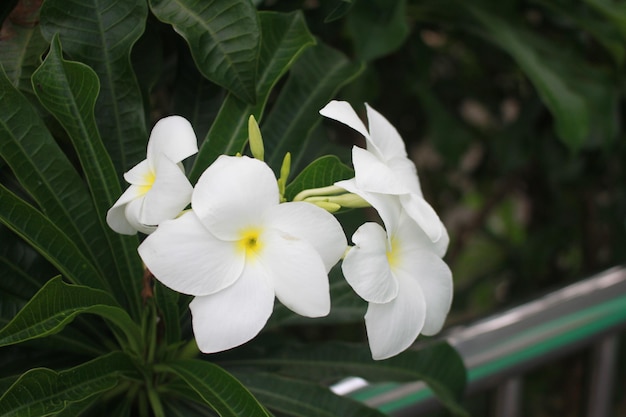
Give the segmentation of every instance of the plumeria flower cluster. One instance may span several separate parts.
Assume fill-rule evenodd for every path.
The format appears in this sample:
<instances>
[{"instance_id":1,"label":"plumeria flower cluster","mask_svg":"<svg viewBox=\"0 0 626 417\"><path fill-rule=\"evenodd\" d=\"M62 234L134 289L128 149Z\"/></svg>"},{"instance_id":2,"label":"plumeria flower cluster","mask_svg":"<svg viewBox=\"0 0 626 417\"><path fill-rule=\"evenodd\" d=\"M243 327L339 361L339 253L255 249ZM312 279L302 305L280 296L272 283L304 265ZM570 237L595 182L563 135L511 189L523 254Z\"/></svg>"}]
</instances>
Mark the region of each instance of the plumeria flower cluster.
<instances>
[{"instance_id":1,"label":"plumeria flower cluster","mask_svg":"<svg viewBox=\"0 0 626 417\"><path fill-rule=\"evenodd\" d=\"M343 258L342 270L347 281L358 295L369 303L365 321L373 359L383 359L396 355L410 346L420 333L430 335L440 330L450 307L452 292L451 272L442 260L448 243L446 230L431 206L424 200L414 164L408 159L403 141L393 126L377 112L368 107L369 131L348 103L333 101L321 110L320 114L346 124L366 136L367 149L353 148L354 178L322 189L306 190L287 203L283 197L289 158L278 180L263 159L263 147L259 128L252 117L249 124L250 146L253 157L221 155L204 172L193 187L186 178L182 161L197 152L197 141L190 123L180 116L165 117L154 126L148 143L146 159L123 175L130 185L108 212L107 221L112 229L123 234L145 233L149 235L137 249L147 268L161 283L178 292L194 296L190 304L194 335L200 351L207 353L223 351L246 343L262 330L273 311L275 298L295 313L308 317L321 317L329 314L331 306L328 277L329 270ZM377 210L384 226L371 222L362 225L352 237L353 246L349 246L341 225L331 213L339 208L372 206Z\"/></svg>"}]
</instances>

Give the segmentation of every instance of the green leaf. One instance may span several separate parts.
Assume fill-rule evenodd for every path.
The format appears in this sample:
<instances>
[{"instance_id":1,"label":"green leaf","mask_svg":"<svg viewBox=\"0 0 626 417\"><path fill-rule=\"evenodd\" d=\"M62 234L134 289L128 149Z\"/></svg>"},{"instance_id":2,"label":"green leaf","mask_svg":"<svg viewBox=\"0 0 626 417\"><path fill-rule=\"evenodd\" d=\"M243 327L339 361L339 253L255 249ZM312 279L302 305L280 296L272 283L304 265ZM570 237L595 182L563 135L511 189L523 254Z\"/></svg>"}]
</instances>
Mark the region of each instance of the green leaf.
<instances>
[{"instance_id":1,"label":"green leaf","mask_svg":"<svg viewBox=\"0 0 626 417\"><path fill-rule=\"evenodd\" d=\"M355 78L363 69L363 63L352 63L341 53L323 44L319 44L305 52L292 68L289 77L265 122L260 126L265 140L266 156L266 161L270 166L279 167L286 152L292 152L292 167L298 166L305 157L319 157L304 151L304 144L312 131L321 121L319 110L329 102L341 87Z\"/></svg>"},{"instance_id":2,"label":"green leaf","mask_svg":"<svg viewBox=\"0 0 626 417\"><path fill-rule=\"evenodd\" d=\"M254 103L256 99L255 89L257 62L259 51L260 31L255 9L249 0L176 0L172 1L162 0L150 0L150 7L159 20L171 24L174 28L187 42L198 67L205 77L229 90L240 99L248 103Z\"/></svg>"},{"instance_id":3,"label":"green leaf","mask_svg":"<svg viewBox=\"0 0 626 417\"><path fill-rule=\"evenodd\" d=\"M339 396L333 393L327 388L316 383L312 383L267 373L244 372L235 374L265 406L282 416L305 417L383 417L387 415L348 397Z\"/></svg>"},{"instance_id":4,"label":"green leaf","mask_svg":"<svg viewBox=\"0 0 626 417\"><path fill-rule=\"evenodd\" d=\"M623 33L620 33L620 29L617 24L611 25L606 23L607 18L598 16L588 12L587 8L577 7L572 7L570 3L550 0L535 0L541 5L555 13L555 18L559 20L565 18L572 20L575 25L589 34L603 47L612 55L616 63L621 66L624 62L626 58L626 51L624 47L624 39L626 39L626 20L625 20ZM587 3L594 3L592 1Z\"/></svg>"},{"instance_id":5,"label":"green leaf","mask_svg":"<svg viewBox=\"0 0 626 417\"><path fill-rule=\"evenodd\" d=\"M42 65L33 75L33 83L40 86L35 92L42 105L58 120L68 134L77 153L93 198L96 211L95 221L101 226L101 233L105 238L98 239L98 244L108 246L109 250L100 252L99 262L107 273L113 288L113 294L121 299L123 305L134 307L134 313L138 315L141 267L136 251L138 243L136 237L123 236L113 232L105 222L107 211L122 193L113 164L100 138L94 115L94 108L100 84L95 73L85 64L63 60L59 38L55 35L52 40L50 51ZM137 277L129 283L128 277Z\"/></svg>"},{"instance_id":6,"label":"green leaf","mask_svg":"<svg viewBox=\"0 0 626 417\"><path fill-rule=\"evenodd\" d=\"M204 139L213 123L226 94L225 90L205 78L196 68L192 58L185 49L182 41L179 42L179 58L176 76L172 90L172 113L181 115L190 121L198 138Z\"/></svg>"},{"instance_id":7,"label":"green leaf","mask_svg":"<svg viewBox=\"0 0 626 417\"><path fill-rule=\"evenodd\" d=\"M587 137L590 130L590 110L583 94L565 80L561 73L555 70L550 63L551 57L546 54L540 54L539 45L544 47L548 42L544 39L537 39L530 33L518 28L511 24L476 7L467 6L469 11L473 14L489 33L488 39L510 54L535 86L541 99L550 110L555 120L555 128L558 135L571 149L575 150L579 148Z\"/></svg>"},{"instance_id":8,"label":"green leaf","mask_svg":"<svg viewBox=\"0 0 626 417\"><path fill-rule=\"evenodd\" d=\"M99 130L119 175L145 158L147 133L143 99L130 60L131 49L143 32L148 11L146 2L142 0L113 0L109 1L87 0L46 0L41 9L41 28L45 38L49 40L58 33L65 52L74 60L82 62L92 68L99 77L101 85L100 94L96 103L96 113Z\"/></svg>"},{"instance_id":9,"label":"green leaf","mask_svg":"<svg viewBox=\"0 0 626 417\"><path fill-rule=\"evenodd\" d=\"M33 369L22 375L0 398L0 416L7 417L20 417L45 416L61 412L69 405L86 400L91 397L115 387L123 376L134 376L137 372L133 364L127 356L119 352L114 352L67 370L59 372L44 368Z\"/></svg>"},{"instance_id":10,"label":"green leaf","mask_svg":"<svg viewBox=\"0 0 626 417\"><path fill-rule=\"evenodd\" d=\"M466 413L458 403L465 387L466 371L461 358L451 346L443 341L422 346L419 350L408 350L392 358L382 361L373 361L369 350L366 346L341 343L328 343L316 346L307 346L288 348L274 355L267 355L261 358L234 360L222 363L234 371L239 367L244 367L247 371L251 367L271 371L277 374L313 381L340 379L347 376L360 376L371 382L402 382L423 381L428 384L440 401L453 412L463 415Z\"/></svg>"},{"instance_id":11,"label":"green leaf","mask_svg":"<svg viewBox=\"0 0 626 417\"><path fill-rule=\"evenodd\" d=\"M65 236L58 238L63 241L66 237L71 241L70 246L79 252L77 259L87 258L95 265L101 258L107 255L101 251L108 249L101 243L102 233L93 203L84 183L66 156L62 151L31 104L10 82L2 70L0 72L0 155L7 163L24 189L36 202L54 227L47 227L48 231L59 228ZM104 274L99 270L88 282L97 282L97 278ZM36 228L29 231L36 240L40 240ZM48 243L42 242L42 246L36 249L51 247ZM53 248L57 252L64 248ZM74 278L75 273L71 273L69 277ZM23 217L19 212L14 216ZM15 202L18 206L23 203ZM39 217L39 213L32 216ZM39 222L48 222L44 219Z\"/></svg>"},{"instance_id":12,"label":"green leaf","mask_svg":"<svg viewBox=\"0 0 626 417\"><path fill-rule=\"evenodd\" d=\"M338 181L348 179L354 177L354 171L339 160L339 158L333 155L327 155L317 159L305 168L286 188L285 196L288 201L292 200L298 193L304 190L329 186Z\"/></svg>"},{"instance_id":13,"label":"green leaf","mask_svg":"<svg viewBox=\"0 0 626 417\"><path fill-rule=\"evenodd\" d=\"M344 17L350 10L354 4L352 0L339 0L336 4L332 11L328 14L324 20L325 23L329 23L340 19Z\"/></svg>"},{"instance_id":14,"label":"green leaf","mask_svg":"<svg viewBox=\"0 0 626 417\"><path fill-rule=\"evenodd\" d=\"M232 95L227 96L218 115L201 147L190 175L192 182L195 182L201 173L205 169L221 154L234 154L242 151L247 141L247 125L250 114L254 116L257 121L261 120L268 97L273 87L305 49L315 42L308 30L302 14L298 12L287 14L267 12L259 13L262 32L262 40L256 95L257 99L255 105L247 104L236 97Z\"/></svg>"},{"instance_id":15,"label":"green leaf","mask_svg":"<svg viewBox=\"0 0 626 417\"><path fill-rule=\"evenodd\" d=\"M200 360L183 360L160 366L162 370L176 374L222 417L269 417L270 415L252 394L235 378L219 366L209 362Z\"/></svg>"},{"instance_id":16,"label":"green leaf","mask_svg":"<svg viewBox=\"0 0 626 417\"><path fill-rule=\"evenodd\" d=\"M10 16L3 24L3 35L0 44L0 61L12 83L22 92L32 92L32 87L30 81L30 77L32 73L39 65L41 61L41 56L46 50L48 43L43 37L37 23L39 7L35 5L25 19L22 15L19 21L15 21Z\"/></svg>"},{"instance_id":17,"label":"green leaf","mask_svg":"<svg viewBox=\"0 0 626 417\"><path fill-rule=\"evenodd\" d=\"M592 7L617 27L620 31L624 39L626 39L626 5L622 2L615 2L608 0L585 0L585 3Z\"/></svg>"},{"instance_id":18,"label":"green leaf","mask_svg":"<svg viewBox=\"0 0 626 417\"><path fill-rule=\"evenodd\" d=\"M58 333L79 314L89 313L97 315L116 325L126 336L131 346L137 354L140 350L141 340L141 331L128 315L108 293L83 286L71 285L64 283L59 276L48 282L13 319L10 323L0 330L0 346L6 346Z\"/></svg>"},{"instance_id":19,"label":"green leaf","mask_svg":"<svg viewBox=\"0 0 626 417\"><path fill-rule=\"evenodd\" d=\"M48 218L36 209L19 198L0 183L0 223L4 224L28 243L52 264L65 276L73 282L87 285L97 288L108 288L107 283L94 266L80 251L75 242L66 235Z\"/></svg>"},{"instance_id":20,"label":"green leaf","mask_svg":"<svg viewBox=\"0 0 626 417\"><path fill-rule=\"evenodd\" d=\"M347 19L347 27L353 40L357 56L366 61L370 61L393 52L403 44L409 33L409 29L406 19L406 0L371 0L367 1L357 1Z\"/></svg>"},{"instance_id":21,"label":"green leaf","mask_svg":"<svg viewBox=\"0 0 626 417\"><path fill-rule=\"evenodd\" d=\"M163 285L158 281L155 281L154 290L155 297L160 314L161 323L164 329L164 338L167 344L173 344L179 342L181 338L180 320L178 304L179 297L179 293L168 288Z\"/></svg>"}]
</instances>

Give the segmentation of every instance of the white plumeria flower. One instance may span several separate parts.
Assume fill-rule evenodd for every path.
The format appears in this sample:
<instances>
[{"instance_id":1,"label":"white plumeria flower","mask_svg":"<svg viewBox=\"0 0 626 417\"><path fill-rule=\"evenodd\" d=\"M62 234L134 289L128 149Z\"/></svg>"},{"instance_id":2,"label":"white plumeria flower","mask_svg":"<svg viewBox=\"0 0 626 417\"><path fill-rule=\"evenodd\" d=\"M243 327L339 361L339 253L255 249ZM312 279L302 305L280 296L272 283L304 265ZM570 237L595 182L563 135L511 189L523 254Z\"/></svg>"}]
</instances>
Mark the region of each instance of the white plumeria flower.
<instances>
[{"instance_id":1,"label":"white plumeria flower","mask_svg":"<svg viewBox=\"0 0 626 417\"><path fill-rule=\"evenodd\" d=\"M330 310L328 272L339 260L347 247L347 241L340 224L331 214L311 204L302 202L279 203L279 189L272 170L263 162L246 157L220 156L201 176L192 194L192 209L176 219L165 222L139 246L139 252L145 264L158 280L175 291L196 296L190 304L193 320L193 329L199 349L206 353L222 351L241 345L256 336L265 325L272 312L275 297L297 314L309 317L326 316Z\"/></svg>"},{"instance_id":2,"label":"white plumeria flower","mask_svg":"<svg viewBox=\"0 0 626 417\"><path fill-rule=\"evenodd\" d=\"M107 213L107 222L112 229L118 233L131 235L139 231L147 234L153 232L161 222L176 217L189 204L193 188L186 177L181 161L198 152L197 139L191 124L181 116L170 116L157 121L151 133L147 147L147 158L124 174L124 178L130 185Z\"/></svg>"},{"instance_id":3,"label":"white plumeria flower","mask_svg":"<svg viewBox=\"0 0 626 417\"><path fill-rule=\"evenodd\" d=\"M355 171L355 179L357 188L365 192L382 194L397 195L404 209L425 232L434 243L443 237L445 231L434 209L424 200L414 163L408 158L405 145L401 137L393 125L379 113L366 104L369 129L367 129L350 104L344 101L331 101L319 112L324 116L343 123L362 134L366 140L366 150L355 146L352 151L352 158Z\"/></svg>"},{"instance_id":4,"label":"white plumeria flower","mask_svg":"<svg viewBox=\"0 0 626 417\"><path fill-rule=\"evenodd\" d=\"M452 296L452 274L445 262L433 251L433 243L406 213L401 212L395 229L389 232L389 236L379 224L371 222L366 223L357 229L351 240L356 245L348 251L342 264L342 270L347 281L359 296L369 302L365 320L367 334L372 357L377 360L385 359L394 356L408 348L420 334L432 335L440 331L451 306Z\"/></svg>"}]
</instances>

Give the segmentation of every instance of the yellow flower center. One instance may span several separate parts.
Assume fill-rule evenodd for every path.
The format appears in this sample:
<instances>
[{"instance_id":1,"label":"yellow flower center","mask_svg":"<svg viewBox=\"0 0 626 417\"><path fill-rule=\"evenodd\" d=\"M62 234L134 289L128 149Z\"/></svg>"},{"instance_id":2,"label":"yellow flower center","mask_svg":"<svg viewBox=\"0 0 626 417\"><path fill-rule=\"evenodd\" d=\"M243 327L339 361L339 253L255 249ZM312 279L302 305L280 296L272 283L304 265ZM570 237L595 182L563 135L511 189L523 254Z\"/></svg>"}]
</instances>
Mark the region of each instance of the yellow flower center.
<instances>
[{"instance_id":1,"label":"yellow flower center","mask_svg":"<svg viewBox=\"0 0 626 417\"><path fill-rule=\"evenodd\" d=\"M386 254L388 262L391 268L395 268L398 264L400 261L399 257L400 258L398 249L399 245L397 238L393 237L392 238L390 243L390 247L387 251Z\"/></svg>"},{"instance_id":2,"label":"yellow flower center","mask_svg":"<svg viewBox=\"0 0 626 417\"><path fill-rule=\"evenodd\" d=\"M155 174L151 170L145 174L143 178L143 181L144 185L139 186L139 191L140 195L143 195L147 193L152 187L156 178Z\"/></svg>"},{"instance_id":3,"label":"yellow flower center","mask_svg":"<svg viewBox=\"0 0 626 417\"><path fill-rule=\"evenodd\" d=\"M246 256L255 255L259 253L262 248L262 244L260 240L261 231L259 228L251 227L243 230L241 233L240 238L237 242L237 246L238 250L245 252Z\"/></svg>"}]
</instances>

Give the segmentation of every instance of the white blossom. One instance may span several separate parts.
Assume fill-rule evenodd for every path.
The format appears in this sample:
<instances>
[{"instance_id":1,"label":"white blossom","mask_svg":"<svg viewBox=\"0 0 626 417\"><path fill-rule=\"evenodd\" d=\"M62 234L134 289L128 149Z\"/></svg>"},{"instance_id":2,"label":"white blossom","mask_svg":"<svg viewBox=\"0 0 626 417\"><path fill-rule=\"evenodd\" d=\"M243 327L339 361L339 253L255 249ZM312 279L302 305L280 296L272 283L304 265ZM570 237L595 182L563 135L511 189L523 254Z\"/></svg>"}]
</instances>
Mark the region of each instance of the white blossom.
<instances>
[{"instance_id":1,"label":"white blossom","mask_svg":"<svg viewBox=\"0 0 626 417\"><path fill-rule=\"evenodd\" d=\"M229 349L245 343L257 335L266 323L272 312L275 298L296 313L308 317L326 316L330 310L329 286L327 273L339 260L348 245L340 224L331 214L311 204L302 202L279 203L279 192L277 182L271 169L264 162L246 157L220 156L200 177L191 197L192 209L176 219L165 222L139 246L139 252L145 264L158 280L175 291L196 296L190 304L195 337L201 351L208 353Z\"/></svg>"},{"instance_id":2,"label":"white blossom","mask_svg":"<svg viewBox=\"0 0 626 417\"><path fill-rule=\"evenodd\" d=\"M189 204L193 188L186 177L181 161L197 152L197 140L192 127L187 120L179 116L169 116L158 121L153 128L148 142L146 159L141 162L124 174L124 178L130 185L109 210L106 219L110 227L118 233L131 235L137 232L150 233L163 221L174 218Z\"/></svg>"}]
</instances>

